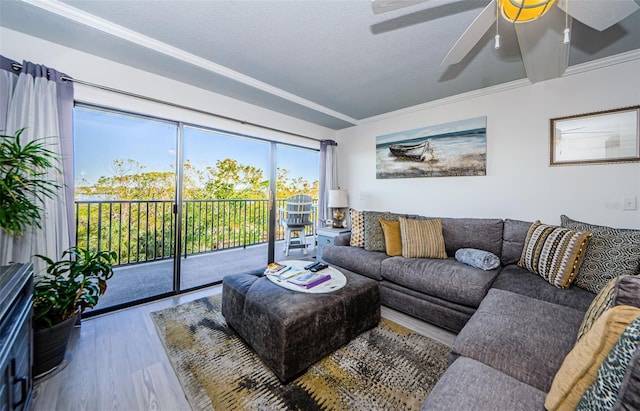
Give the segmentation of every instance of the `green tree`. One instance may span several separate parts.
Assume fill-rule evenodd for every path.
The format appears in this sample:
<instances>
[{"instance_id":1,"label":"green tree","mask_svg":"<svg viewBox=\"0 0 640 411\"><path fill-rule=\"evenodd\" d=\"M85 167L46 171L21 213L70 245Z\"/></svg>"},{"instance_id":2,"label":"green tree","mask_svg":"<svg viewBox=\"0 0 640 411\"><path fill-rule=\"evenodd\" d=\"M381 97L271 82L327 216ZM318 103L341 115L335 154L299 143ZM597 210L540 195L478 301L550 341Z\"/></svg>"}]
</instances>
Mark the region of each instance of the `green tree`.
<instances>
[{"instance_id":1,"label":"green tree","mask_svg":"<svg viewBox=\"0 0 640 411\"><path fill-rule=\"evenodd\" d=\"M264 173L260 168L239 164L237 160L227 158L223 160L217 160L216 165L207 167L203 173L205 192L212 194L213 199L263 199L267 197L267 192L268 184L264 179Z\"/></svg>"}]
</instances>

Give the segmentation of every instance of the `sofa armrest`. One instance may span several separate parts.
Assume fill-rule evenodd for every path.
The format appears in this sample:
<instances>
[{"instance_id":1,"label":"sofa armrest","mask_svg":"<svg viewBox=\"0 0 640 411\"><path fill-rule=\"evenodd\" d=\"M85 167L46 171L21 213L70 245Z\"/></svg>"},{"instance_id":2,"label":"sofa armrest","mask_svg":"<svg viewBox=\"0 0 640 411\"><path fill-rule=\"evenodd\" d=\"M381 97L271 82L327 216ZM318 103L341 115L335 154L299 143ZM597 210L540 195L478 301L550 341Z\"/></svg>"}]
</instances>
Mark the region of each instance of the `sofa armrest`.
<instances>
[{"instance_id":1,"label":"sofa armrest","mask_svg":"<svg viewBox=\"0 0 640 411\"><path fill-rule=\"evenodd\" d=\"M333 238L333 245L338 246L349 246L350 244L350 238L351 234L349 233L344 233L346 234L341 234Z\"/></svg>"}]
</instances>

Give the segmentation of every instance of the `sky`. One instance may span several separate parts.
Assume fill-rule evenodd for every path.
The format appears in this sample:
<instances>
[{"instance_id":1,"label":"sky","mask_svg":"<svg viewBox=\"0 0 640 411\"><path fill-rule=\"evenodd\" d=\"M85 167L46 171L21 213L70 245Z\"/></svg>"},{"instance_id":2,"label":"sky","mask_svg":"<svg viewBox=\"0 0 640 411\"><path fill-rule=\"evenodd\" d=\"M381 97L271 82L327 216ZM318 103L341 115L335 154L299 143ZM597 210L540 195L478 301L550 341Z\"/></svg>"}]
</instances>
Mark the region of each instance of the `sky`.
<instances>
[{"instance_id":1,"label":"sky","mask_svg":"<svg viewBox=\"0 0 640 411\"><path fill-rule=\"evenodd\" d=\"M146 171L175 171L177 144L177 126L173 123L84 108L74 108L74 140L76 185L84 185L83 180L91 184L95 183L99 177L113 175L112 162L116 159L132 159L144 165ZM269 162L269 143L255 139L234 137L196 128L184 127L184 156L197 168L203 168L208 165L214 165L218 159L233 158L241 164L255 166L267 173ZM277 167L289 169L291 178L301 177L310 182L318 179L319 169L319 151L310 150L279 144L277 148Z\"/></svg>"},{"instance_id":2,"label":"sky","mask_svg":"<svg viewBox=\"0 0 640 411\"><path fill-rule=\"evenodd\" d=\"M383 144L395 141L408 140L416 138L449 133L459 131L481 128L486 128L486 116L473 118L430 126L383 135L376 137L376 144Z\"/></svg>"}]
</instances>

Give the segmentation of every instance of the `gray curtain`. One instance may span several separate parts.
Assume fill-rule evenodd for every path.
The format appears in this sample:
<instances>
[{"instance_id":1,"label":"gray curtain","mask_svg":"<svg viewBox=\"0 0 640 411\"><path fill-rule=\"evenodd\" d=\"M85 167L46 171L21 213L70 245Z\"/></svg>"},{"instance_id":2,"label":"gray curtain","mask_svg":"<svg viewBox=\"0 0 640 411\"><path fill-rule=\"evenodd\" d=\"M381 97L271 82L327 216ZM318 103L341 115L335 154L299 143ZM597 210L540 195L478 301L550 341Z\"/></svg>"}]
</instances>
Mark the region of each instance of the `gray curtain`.
<instances>
[{"instance_id":1,"label":"gray curtain","mask_svg":"<svg viewBox=\"0 0 640 411\"><path fill-rule=\"evenodd\" d=\"M320 148L320 175L319 188L318 211L318 217L319 225L324 226L324 221L331 215L328 209L327 205L329 190L338 189L337 162L337 143L332 140L322 140Z\"/></svg>"},{"instance_id":2,"label":"gray curtain","mask_svg":"<svg viewBox=\"0 0 640 411\"><path fill-rule=\"evenodd\" d=\"M74 220L73 129L73 83L61 79L68 76L53 69L26 61L21 62L22 70L16 70L13 65L17 62L0 55L0 115L0 129L5 134L12 134L21 128L26 128L23 137L27 141L39 138L52 137L50 149L58 153L61 160L58 167L62 170L62 174L53 171L46 177L58 182L61 186L57 198L45 202L43 208L42 229L33 229L21 238L10 237L4 233L0 233L0 264L28 261L34 254L44 254L54 259L59 258L63 250L75 243Z\"/></svg>"}]
</instances>

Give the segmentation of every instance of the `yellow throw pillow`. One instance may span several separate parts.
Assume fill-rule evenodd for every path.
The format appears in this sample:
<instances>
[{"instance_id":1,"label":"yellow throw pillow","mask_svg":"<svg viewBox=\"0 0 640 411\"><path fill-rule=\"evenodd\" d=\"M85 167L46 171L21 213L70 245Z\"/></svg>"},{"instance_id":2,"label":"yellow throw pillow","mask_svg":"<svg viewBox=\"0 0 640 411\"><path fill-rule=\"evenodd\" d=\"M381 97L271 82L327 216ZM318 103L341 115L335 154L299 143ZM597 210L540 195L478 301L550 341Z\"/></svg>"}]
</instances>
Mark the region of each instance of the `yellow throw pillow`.
<instances>
[{"instance_id":1,"label":"yellow throw pillow","mask_svg":"<svg viewBox=\"0 0 640 411\"><path fill-rule=\"evenodd\" d=\"M616 342L630 323L640 316L640 309L634 307L621 305L611 308L601 315L591 328L576 344L566 357L562 365L555 376L550 390L545 401L545 407L547 411L566 410L574 410L586 391L596 379L598 370Z\"/></svg>"},{"instance_id":2,"label":"yellow throw pillow","mask_svg":"<svg viewBox=\"0 0 640 411\"><path fill-rule=\"evenodd\" d=\"M400 223L397 221L389 221L381 219L379 220L383 230L385 240L386 254L390 256L402 256L402 244L400 228Z\"/></svg>"},{"instance_id":3,"label":"yellow throw pillow","mask_svg":"<svg viewBox=\"0 0 640 411\"><path fill-rule=\"evenodd\" d=\"M422 219L408 219L401 216L399 220L402 243L402 256L406 258L438 258L443 259L447 258L444 239L442 232L442 223L441 219L432 219L428 220Z\"/></svg>"}]
</instances>

